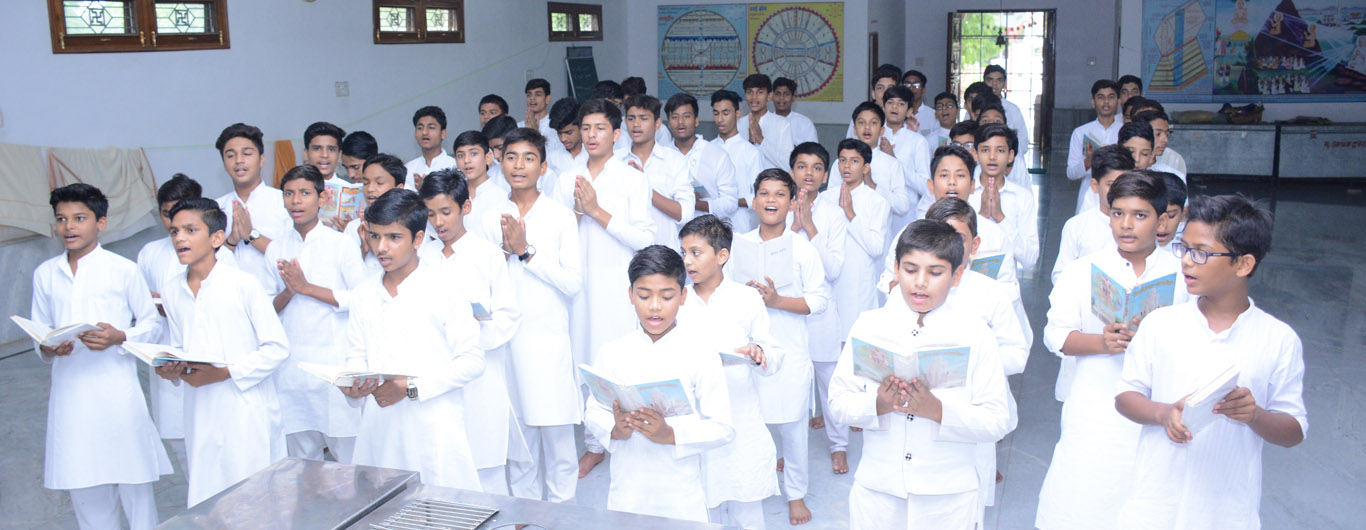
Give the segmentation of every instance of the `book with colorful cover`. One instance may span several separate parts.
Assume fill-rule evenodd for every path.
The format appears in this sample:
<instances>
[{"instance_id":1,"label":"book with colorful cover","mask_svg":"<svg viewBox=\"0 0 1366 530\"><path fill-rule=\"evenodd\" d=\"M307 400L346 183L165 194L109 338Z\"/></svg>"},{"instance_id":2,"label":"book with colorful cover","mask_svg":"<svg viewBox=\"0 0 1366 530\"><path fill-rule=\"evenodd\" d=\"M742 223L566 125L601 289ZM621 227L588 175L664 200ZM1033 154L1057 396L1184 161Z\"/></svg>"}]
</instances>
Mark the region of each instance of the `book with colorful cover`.
<instances>
[{"instance_id":1,"label":"book with colorful cover","mask_svg":"<svg viewBox=\"0 0 1366 530\"><path fill-rule=\"evenodd\" d=\"M905 381L919 378L933 389L965 386L971 347L933 347L906 354L892 351L855 337L852 342L854 373L879 383L891 374Z\"/></svg>"},{"instance_id":2,"label":"book with colorful cover","mask_svg":"<svg viewBox=\"0 0 1366 530\"><path fill-rule=\"evenodd\" d=\"M1092 263L1091 300L1092 311L1106 323L1127 323L1139 320L1158 308L1172 305L1174 298L1176 277L1173 273L1138 285L1128 291L1117 280Z\"/></svg>"},{"instance_id":3,"label":"book with colorful cover","mask_svg":"<svg viewBox=\"0 0 1366 530\"><path fill-rule=\"evenodd\" d=\"M1239 372L1235 366L1229 365L1187 397L1182 414L1182 424L1192 433L1196 433L1215 421L1220 416L1214 412L1214 406L1237 387Z\"/></svg>"},{"instance_id":4,"label":"book with colorful cover","mask_svg":"<svg viewBox=\"0 0 1366 530\"><path fill-rule=\"evenodd\" d=\"M710 195L706 187L699 184L694 184L693 187L694 192L697 199L703 199L710 198Z\"/></svg>"},{"instance_id":5,"label":"book with colorful cover","mask_svg":"<svg viewBox=\"0 0 1366 530\"><path fill-rule=\"evenodd\" d=\"M491 313L480 303L475 302L471 302L471 305L474 318L478 321L490 321L492 317Z\"/></svg>"},{"instance_id":6,"label":"book with colorful cover","mask_svg":"<svg viewBox=\"0 0 1366 530\"><path fill-rule=\"evenodd\" d=\"M679 379L675 379L628 385L596 372L584 364L579 364L578 369L590 391L599 402L609 406L615 400L625 411L631 412L646 408L652 409L666 417L693 414L693 408Z\"/></svg>"},{"instance_id":7,"label":"book with colorful cover","mask_svg":"<svg viewBox=\"0 0 1366 530\"><path fill-rule=\"evenodd\" d=\"M979 254L973 257L969 267L972 270L990 277L994 279L998 278L1000 272L1004 262L1005 252L997 252L999 253Z\"/></svg>"},{"instance_id":8,"label":"book with colorful cover","mask_svg":"<svg viewBox=\"0 0 1366 530\"><path fill-rule=\"evenodd\" d=\"M793 245L791 236L786 235L762 242L747 236L738 236L733 239L729 263L733 264L730 276L738 282L745 283L753 281L766 286L766 278L771 279L776 287L790 285L796 281L796 274L794 270Z\"/></svg>"},{"instance_id":9,"label":"book with colorful cover","mask_svg":"<svg viewBox=\"0 0 1366 530\"><path fill-rule=\"evenodd\" d=\"M55 348L68 341L74 341L82 333L93 331L98 331L102 329L91 323L76 323L54 329L32 320L15 315L14 314L11 319L20 329L41 345L51 348Z\"/></svg>"},{"instance_id":10,"label":"book with colorful cover","mask_svg":"<svg viewBox=\"0 0 1366 530\"><path fill-rule=\"evenodd\" d=\"M229 365L220 358L213 358L191 355L177 348L165 345L133 342L124 342L121 346L126 351L143 362L154 367L158 367L173 362L190 362L220 365Z\"/></svg>"},{"instance_id":11,"label":"book with colorful cover","mask_svg":"<svg viewBox=\"0 0 1366 530\"><path fill-rule=\"evenodd\" d=\"M319 215L322 220L329 220L338 216L345 218L354 218L363 198L361 185L348 183L338 178L335 178L325 184L325 189L331 192L330 200L324 201L320 206Z\"/></svg>"},{"instance_id":12,"label":"book with colorful cover","mask_svg":"<svg viewBox=\"0 0 1366 530\"><path fill-rule=\"evenodd\" d=\"M1084 150L1089 147L1092 152L1108 144L1103 143L1100 140L1089 133L1083 133Z\"/></svg>"}]
</instances>

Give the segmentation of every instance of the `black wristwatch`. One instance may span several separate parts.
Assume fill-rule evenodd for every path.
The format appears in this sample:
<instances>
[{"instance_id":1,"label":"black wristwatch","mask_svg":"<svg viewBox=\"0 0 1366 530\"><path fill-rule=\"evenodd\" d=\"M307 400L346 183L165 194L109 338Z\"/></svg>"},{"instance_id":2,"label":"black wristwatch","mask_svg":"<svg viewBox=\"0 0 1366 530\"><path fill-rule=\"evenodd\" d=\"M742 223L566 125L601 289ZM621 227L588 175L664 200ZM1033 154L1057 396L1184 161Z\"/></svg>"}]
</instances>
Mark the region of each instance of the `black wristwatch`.
<instances>
[{"instance_id":1,"label":"black wristwatch","mask_svg":"<svg viewBox=\"0 0 1366 530\"><path fill-rule=\"evenodd\" d=\"M529 244L528 244L524 253L518 255L518 259L523 262L525 262L533 257L536 253L535 247Z\"/></svg>"}]
</instances>

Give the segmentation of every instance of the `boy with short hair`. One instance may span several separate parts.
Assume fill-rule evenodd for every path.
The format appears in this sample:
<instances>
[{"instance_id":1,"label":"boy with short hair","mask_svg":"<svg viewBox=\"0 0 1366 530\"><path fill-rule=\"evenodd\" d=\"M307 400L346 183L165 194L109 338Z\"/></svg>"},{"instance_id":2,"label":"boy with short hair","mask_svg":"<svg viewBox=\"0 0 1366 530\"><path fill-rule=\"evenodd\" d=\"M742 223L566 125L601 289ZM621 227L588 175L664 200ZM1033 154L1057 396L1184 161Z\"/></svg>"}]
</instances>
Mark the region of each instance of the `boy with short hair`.
<instances>
[{"instance_id":1,"label":"boy with short hair","mask_svg":"<svg viewBox=\"0 0 1366 530\"><path fill-rule=\"evenodd\" d=\"M526 106L527 114L525 119L516 123L516 127L528 127L536 129L547 138L547 148L555 150L565 148L557 139L558 129L551 128L548 108L551 102L551 85L546 79L536 78L528 81L525 86Z\"/></svg>"},{"instance_id":2,"label":"boy with short hair","mask_svg":"<svg viewBox=\"0 0 1366 530\"><path fill-rule=\"evenodd\" d=\"M670 147L659 146L655 141L656 134L660 127L661 102L656 98L648 95L635 95L625 99L625 127L633 142L628 150L616 151L615 155L628 165L642 171L648 179L651 189L651 201L650 216L655 226L654 243L671 248L678 248L677 233L682 220L693 218L696 199L685 157L678 151Z\"/></svg>"},{"instance_id":3,"label":"boy with short hair","mask_svg":"<svg viewBox=\"0 0 1366 530\"><path fill-rule=\"evenodd\" d=\"M443 110L436 106L427 106L419 109L413 114L414 136L421 151L420 155L407 163L408 175L402 187L415 191L420 185L420 181L430 172L457 166L455 159L446 153L442 145L447 133L447 118Z\"/></svg>"},{"instance_id":4,"label":"boy with short hair","mask_svg":"<svg viewBox=\"0 0 1366 530\"><path fill-rule=\"evenodd\" d=\"M696 130L699 120L699 106L695 97L685 92L672 95L665 105L665 112L668 116L669 143L685 157L691 183L695 190L698 185L706 190L705 196L695 195L694 212L698 216L709 213L723 219L731 218L738 207L738 184L736 178L736 170L725 149L704 139Z\"/></svg>"},{"instance_id":5,"label":"boy with short hair","mask_svg":"<svg viewBox=\"0 0 1366 530\"><path fill-rule=\"evenodd\" d=\"M159 320L148 288L136 264L101 247L97 237L107 224L108 198L96 187L78 182L51 191L49 200L55 219L54 232L66 248L64 253L41 263L34 272L30 320L54 329L77 323L98 323L99 331L88 331L55 347L35 343L34 350L42 360L52 366L44 456L44 488L68 491L80 529L122 528L120 505L131 529L146 530L159 523L153 487L159 476L174 473L147 407L138 378L138 362L120 347L125 341L154 342L160 333Z\"/></svg>"},{"instance_id":6,"label":"boy with short hair","mask_svg":"<svg viewBox=\"0 0 1366 530\"><path fill-rule=\"evenodd\" d=\"M180 261L187 268L169 281L162 295L170 330L168 344L198 359L221 359L223 365L194 362L172 362L156 368L159 377L189 384L185 390L188 500L190 508L286 456L286 440L282 430L275 375L288 357L289 340L264 288L251 275L217 261L215 251L226 239L227 218L215 202L205 199L180 200L171 211L171 236Z\"/></svg>"},{"instance_id":7,"label":"boy with short hair","mask_svg":"<svg viewBox=\"0 0 1366 530\"><path fill-rule=\"evenodd\" d=\"M1067 265L1081 257L1114 245L1114 238L1110 226L1108 201L1098 201L1095 207L1084 210L1066 221L1061 234L1059 248L1050 278L1055 282ZM1097 149L1092 156L1091 177L1089 181L1090 191L1098 197L1107 195L1111 186L1120 175L1135 168L1134 158L1128 149L1121 145L1115 144Z\"/></svg>"},{"instance_id":8,"label":"boy with short hair","mask_svg":"<svg viewBox=\"0 0 1366 530\"><path fill-rule=\"evenodd\" d=\"M1021 145L1017 156L1022 163L1029 153L1031 138L1028 126L1030 122L1026 120L1018 105L1008 99L1006 92L1008 81L1004 67L998 64L987 65L983 75L983 81L990 87L992 92L1000 101L1005 113L1005 122L1012 128L1016 130Z\"/></svg>"},{"instance_id":9,"label":"boy with short hair","mask_svg":"<svg viewBox=\"0 0 1366 530\"><path fill-rule=\"evenodd\" d=\"M506 135L519 127L511 116L499 116L491 119L484 126L480 132L486 137L493 155L493 163L488 170L489 177L495 182L504 181L501 171L500 163L503 153L504 139Z\"/></svg>"},{"instance_id":10,"label":"boy with short hair","mask_svg":"<svg viewBox=\"0 0 1366 530\"><path fill-rule=\"evenodd\" d=\"M648 92L643 78L638 76L631 76L622 80L621 86L625 99L637 95L644 95Z\"/></svg>"},{"instance_id":11,"label":"boy with short hair","mask_svg":"<svg viewBox=\"0 0 1366 530\"><path fill-rule=\"evenodd\" d=\"M732 91L726 90L719 90L713 93L710 99L713 119L719 135L710 141L726 151L734 168L734 173L738 188L737 208L730 219L735 232L745 233L753 229L757 222L754 211L750 206L754 197L753 178L765 169L776 166L768 164L762 153L741 134L737 128L741 102L740 96Z\"/></svg>"},{"instance_id":12,"label":"boy with short hair","mask_svg":"<svg viewBox=\"0 0 1366 530\"><path fill-rule=\"evenodd\" d=\"M482 238L484 233L482 225L495 205L499 204L509 190L506 178L495 180L491 179L488 171L493 162L493 154L487 138L480 132L471 130L460 133L453 142L453 148L457 162L457 170L464 176L470 207L469 213L462 222L466 229Z\"/></svg>"},{"instance_id":13,"label":"boy with short hair","mask_svg":"<svg viewBox=\"0 0 1366 530\"><path fill-rule=\"evenodd\" d=\"M900 68L890 64L883 64L878 67L871 76L869 101L881 107L884 94L888 89L901 83L902 73ZM852 119L844 137L848 138L856 138L855 123Z\"/></svg>"},{"instance_id":14,"label":"boy with short hair","mask_svg":"<svg viewBox=\"0 0 1366 530\"><path fill-rule=\"evenodd\" d=\"M916 220L899 236L896 252L899 289L885 307L862 314L851 330L831 384L831 414L840 421L863 428L864 450L850 494L850 529L911 528L974 528L982 522L976 455L979 443L993 443L1009 432L1008 389L992 332L975 316L963 313L945 302L965 269L964 245L955 229L942 221ZM948 344L970 347L962 388L931 389L923 379L904 381L892 375L877 383L855 374L853 366L854 337L903 354Z\"/></svg>"},{"instance_id":15,"label":"boy with short hair","mask_svg":"<svg viewBox=\"0 0 1366 530\"><path fill-rule=\"evenodd\" d=\"M1119 511L1120 527L1177 529L1257 527L1262 481L1262 448L1265 442L1292 448L1303 441L1307 428L1307 414L1302 394L1304 365L1301 341L1293 329L1256 306L1248 295L1248 282L1271 248L1272 216L1243 197L1226 195L1192 199L1185 240L1172 247L1182 258L1182 274L1195 301L1154 311L1130 344L1116 389L1115 406L1124 416L1141 425L1132 491ZM1237 387L1214 404L1214 414L1224 416L1195 434L1183 423L1185 397L1226 366L1237 368Z\"/></svg>"},{"instance_id":16,"label":"boy with short hair","mask_svg":"<svg viewBox=\"0 0 1366 530\"><path fill-rule=\"evenodd\" d=\"M755 73L746 77L742 84L746 103L749 112L737 120L736 129L742 137L760 149L770 167L777 167L790 170L785 164L794 144L791 126L786 118L768 111L768 102L773 89L772 82L766 74Z\"/></svg>"},{"instance_id":17,"label":"boy with short hair","mask_svg":"<svg viewBox=\"0 0 1366 530\"><path fill-rule=\"evenodd\" d=\"M497 116L506 115L509 113L509 105L505 99L495 94L487 94L481 98L477 107L480 119L480 126L481 128L491 119Z\"/></svg>"},{"instance_id":18,"label":"boy with short hair","mask_svg":"<svg viewBox=\"0 0 1366 530\"><path fill-rule=\"evenodd\" d=\"M237 267L255 277L264 289L274 284L271 275L272 264L267 263L263 253L271 240L282 236L291 229L292 223L284 209L280 190L266 185L260 173L265 163L263 135L258 127L237 123L226 127L220 134L215 145L232 182L233 190L216 201L227 216L226 245L234 251Z\"/></svg>"},{"instance_id":19,"label":"boy with short hair","mask_svg":"<svg viewBox=\"0 0 1366 530\"><path fill-rule=\"evenodd\" d=\"M574 98L561 98L552 105L549 112L549 127L555 131L555 136L560 143L561 149L547 150L547 161L550 168L546 176L551 178L538 182L541 190L550 191L554 190L554 177L573 166L587 160L587 151L583 149L581 132L578 117L579 103Z\"/></svg>"},{"instance_id":20,"label":"boy with short hair","mask_svg":"<svg viewBox=\"0 0 1366 530\"><path fill-rule=\"evenodd\" d=\"M1122 106L1125 103L1132 97L1142 97L1143 93L1143 84L1141 78L1131 74L1127 74L1122 76L1117 80L1119 101Z\"/></svg>"},{"instance_id":21,"label":"boy with short hair","mask_svg":"<svg viewBox=\"0 0 1366 530\"><path fill-rule=\"evenodd\" d=\"M969 201L972 205L978 205L978 212L1002 228L1014 254L1015 264L1026 270L1032 268L1038 260L1040 249L1037 221L1037 204L1031 190L1009 181L1007 174L1018 144L1015 131L1002 125L988 125L978 129L974 136L977 159L981 169L978 185Z\"/></svg>"},{"instance_id":22,"label":"boy with short hair","mask_svg":"<svg viewBox=\"0 0 1366 530\"><path fill-rule=\"evenodd\" d=\"M910 111L908 119L909 125L915 130L928 138L936 122L935 117L935 109L926 104L924 98L928 84L927 76L921 71L912 69L905 72L902 77L902 86L910 90L914 99L910 103Z\"/></svg>"},{"instance_id":23,"label":"boy with short hair","mask_svg":"<svg viewBox=\"0 0 1366 530\"><path fill-rule=\"evenodd\" d=\"M900 218L908 214L924 192L917 183L908 183L906 173L902 168L902 163L879 148L884 134L885 113L882 107L872 102L862 102L853 110L852 117L854 124L855 138L867 144L873 151L869 184L887 201L893 216ZM886 235L888 241L894 235Z\"/></svg>"},{"instance_id":24,"label":"boy with short hair","mask_svg":"<svg viewBox=\"0 0 1366 530\"><path fill-rule=\"evenodd\" d=\"M1168 190L1168 206L1166 212L1162 213L1157 232L1157 240L1159 248L1167 251L1173 242L1180 242L1185 220L1185 211L1187 200L1187 189L1185 184L1177 175L1167 172L1153 171L1154 174L1162 179Z\"/></svg>"},{"instance_id":25,"label":"boy with short hair","mask_svg":"<svg viewBox=\"0 0 1366 530\"><path fill-rule=\"evenodd\" d=\"M792 132L792 140L794 144L818 141L817 133L813 122L806 116L793 110L793 104L796 98L797 85L795 81L786 77L777 77L773 82L772 100L775 114L788 119Z\"/></svg>"},{"instance_id":26,"label":"boy with short hair","mask_svg":"<svg viewBox=\"0 0 1366 530\"><path fill-rule=\"evenodd\" d=\"M359 379L341 390L354 406L361 407L361 423L355 445L354 464L420 471L424 485L475 490L482 488L472 457L464 418L466 406L462 389L485 371L484 354L478 345L479 328L463 290L435 263L424 263L418 256L427 222L427 210L415 192L394 188L380 197L365 211L369 239L383 267L383 274L370 277L353 291L353 303L347 326L347 369L400 375L380 381L375 378Z\"/></svg>"},{"instance_id":27,"label":"boy with short hair","mask_svg":"<svg viewBox=\"0 0 1366 530\"><path fill-rule=\"evenodd\" d=\"M365 160L379 152L376 140L371 134L365 131L354 131L347 134L341 143L341 156L342 164L346 171L347 176L353 183L359 183Z\"/></svg>"},{"instance_id":28,"label":"boy with short hair","mask_svg":"<svg viewBox=\"0 0 1366 530\"><path fill-rule=\"evenodd\" d=\"M922 185L930 176L931 148L923 136L914 129L911 116L914 93L908 88L899 85L889 88L884 94L882 105L887 121L883 129L882 136L877 146L870 146L896 158L902 167L908 189L914 189L916 194L906 212L893 218L891 226L901 228L916 218L914 206L921 202L922 198L929 195L928 190Z\"/></svg>"},{"instance_id":29,"label":"boy with short hair","mask_svg":"<svg viewBox=\"0 0 1366 530\"><path fill-rule=\"evenodd\" d=\"M1148 170L1154 162L1153 151L1154 137L1152 129L1146 122L1130 122L1121 126L1116 145L1119 145L1128 151L1134 162L1134 169L1141 170ZM1085 211L1095 209L1100 202L1097 190L1092 190L1084 196L1082 206Z\"/></svg>"},{"instance_id":30,"label":"boy with short hair","mask_svg":"<svg viewBox=\"0 0 1366 530\"><path fill-rule=\"evenodd\" d=\"M1049 351L1076 359L1073 379L1065 382L1060 372L1059 391L1065 398L1061 421L1062 431L1040 493L1035 525L1042 530L1115 528L1119 521L1117 514L1128 494L1136 455L1139 427L1116 412L1113 401L1126 351L1140 320L1120 323L1105 322L1092 311L1093 267L1099 268L1126 289L1170 275L1174 276L1173 304L1185 303L1188 295L1180 278L1181 264L1173 255L1157 251L1155 236L1160 212L1166 211L1166 190L1161 180L1140 172L1126 172L1115 181L1108 193L1111 226L1116 246L1085 256L1066 266L1050 294L1044 340Z\"/></svg>"},{"instance_id":31,"label":"boy with short hair","mask_svg":"<svg viewBox=\"0 0 1366 530\"><path fill-rule=\"evenodd\" d=\"M977 169L976 158L970 149L960 145L952 144L937 149L932 160L932 175L927 183L930 191L929 202L921 201L922 208L917 210L917 218L925 218L929 209L935 202L950 197L968 201L977 188L974 173ZM974 210L976 217L974 233L981 238L980 251L1004 253L1003 263L1014 263L1013 251L1001 227ZM888 282L895 276L894 245L887 249L883 276L878 283L884 292L889 292ZM995 280L1010 285L1018 294L1019 286L1015 268L1002 266ZM904 231L904 227L894 228Z\"/></svg>"},{"instance_id":32,"label":"boy with short hair","mask_svg":"<svg viewBox=\"0 0 1366 530\"><path fill-rule=\"evenodd\" d=\"M346 189L360 189L360 185L349 181L338 174L343 162L341 147L345 134L341 128L327 122L315 122L306 129L304 136L305 151L304 162L317 168L324 177L325 186L331 189L332 195L341 193ZM340 232L353 216L340 216L334 212L325 213L323 221L326 226Z\"/></svg>"},{"instance_id":33,"label":"boy with short hair","mask_svg":"<svg viewBox=\"0 0 1366 530\"><path fill-rule=\"evenodd\" d=\"M928 128L922 126L922 132L926 137L931 147L935 148L947 145L949 141L949 132L959 120L960 111L957 96L948 91L937 94L933 100L934 107L933 120Z\"/></svg>"},{"instance_id":34,"label":"boy with short hair","mask_svg":"<svg viewBox=\"0 0 1366 530\"><path fill-rule=\"evenodd\" d=\"M372 203L389 190L402 187L408 171L403 162L393 155L380 153L367 159L363 167L361 176L358 182L362 184L362 192L366 199L367 205ZM366 223L362 210L359 217L350 221L342 233L350 238L354 249L358 250L366 268L367 275L378 274L383 270L370 245Z\"/></svg>"},{"instance_id":35,"label":"boy with short hair","mask_svg":"<svg viewBox=\"0 0 1366 530\"><path fill-rule=\"evenodd\" d=\"M637 328L603 345L591 365L594 371L628 385L674 379L680 380L693 413L668 417L649 407L627 412L617 402L603 403L592 393L586 400L585 426L613 452L607 506L611 510L706 522L708 514L702 478L701 454L734 440L726 375L716 354L703 355L695 351L696 344L706 341L707 329L696 323L676 318L686 298L686 271L679 251L653 244L636 253L626 270L630 283L627 295L637 317Z\"/></svg>"},{"instance_id":36,"label":"boy with short hair","mask_svg":"<svg viewBox=\"0 0 1366 530\"><path fill-rule=\"evenodd\" d=\"M1166 171L1176 174L1184 182L1187 177L1186 165L1183 156L1168 147L1171 137L1171 120L1163 110L1145 110L1136 112L1134 119L1148 123L1152 127L1154 136L1154 151L1155 161L1152 166L1153 170Z\"/></svg>"},{"instance_id":37,"label":"boy with short hair","mask_svg":"<svg viewBox=\"0 0 1366 530\"><path fill-rule=\"evenodd\" d=\"M1140 96L1134 96L1122 102L1120 106L1123 119L1126 124L1132 121L1134 116L1137 112L1138 107L1145 104L1148 100Z\"/></svg>"},{"instance_id":38,"label":"boy with short hair","mask_svg":"<svg viewBox=\"0 0 1366 530\"><path fill-rule=\"evenodd\" d=\"M1122 120L1115 119L1118 109L1119 87L1115 82L1107 79L1096 80L1091 89L1091 102L1098 118L1074 129L1070 138L1068 150L1067 175L1070 180L1078 181L1089 176L1093 152L1096 147L1118 143L1117 139ZM1081 186L1078 193L1078 201L1075 213L1080 213L1085 210L1083 202L1085 195L1089 190L1089 186Z\"/></svg>"},{"instance_id":39,"label":"boy with short hair","mask_svg":"<svg viewBox=\"0 0 1366 530\"><path fill-rule=\"evenodd\" d=\"M981 81L971 83L964 89L963 100L963 109L966 113L963 119L976 120L980 110L974 107L977 98L981 96L996 96L990 86Z\"/></svg>"}]
</instances>

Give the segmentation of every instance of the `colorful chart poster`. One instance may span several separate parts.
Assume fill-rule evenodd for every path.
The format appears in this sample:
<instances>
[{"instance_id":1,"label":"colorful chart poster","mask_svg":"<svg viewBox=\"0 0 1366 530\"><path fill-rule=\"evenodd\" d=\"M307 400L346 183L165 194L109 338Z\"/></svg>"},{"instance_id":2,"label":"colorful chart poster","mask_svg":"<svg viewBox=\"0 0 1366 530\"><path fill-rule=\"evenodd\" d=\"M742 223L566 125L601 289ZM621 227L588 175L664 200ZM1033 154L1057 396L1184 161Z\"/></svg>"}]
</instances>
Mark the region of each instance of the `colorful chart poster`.
<instances>
[{"instance_id":1,"label":"colorful chart poster","mask_svg":"<svg viewBox=\"0 0 1366 530\"><path fill-rule=\"evenodd\" d=\"M659 99L664 100L677 93L686 92L705 102L715 90L726 89L742 93L741 83L747 74L746 34L748 34L746 4L713 4L709 5L664 5L658 7L658 75Z\"/></svg>"},{"instance_id":2,"label":"colorful chart poster","mask_svg":"<svg viewBox=\"0 0 1366 530\"><path fill-rule=\"evenodd\" d=\"M786 3L750 4L748 12L748 37L752 70L765 74L771 78L786 77L794 80L798 86L797 98L809 101L843 101L843 50L844 6L842 2L824 2L820 3Z\"/></svg>"}]
</instances>

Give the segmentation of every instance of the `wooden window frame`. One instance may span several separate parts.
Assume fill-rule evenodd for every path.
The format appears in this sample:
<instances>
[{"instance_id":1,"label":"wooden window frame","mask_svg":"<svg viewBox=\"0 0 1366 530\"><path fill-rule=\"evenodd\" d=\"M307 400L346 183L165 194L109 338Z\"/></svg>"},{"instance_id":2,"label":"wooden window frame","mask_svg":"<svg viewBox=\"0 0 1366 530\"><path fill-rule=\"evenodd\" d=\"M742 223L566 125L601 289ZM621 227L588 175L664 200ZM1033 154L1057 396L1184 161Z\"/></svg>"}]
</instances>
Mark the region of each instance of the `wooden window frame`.
<instances>
[{"instance_id":1,"label":"wooden window frame","mask_svg":"<svg viewBox=\"0 0 1366 530\"><path fill-rule=\"evenodd\" d=\"M603 41L603 15L602 4L583 4L556 2L547 2L547 22L548 40L554 42ZM596 16L599 27L597 31L580 31L578 27L578 18L582 13ZM569 15L571 29L566 32L558 32L553 30L552 16L557 13L564 13Z\"/></svg>"},{"instance_id":2,"label":"wooden window frame","mask_svg":"<svg viewBox=\"0 0 1366 530\"><path fill-rule=\"evenodd\" d=\"M227 0L194 0L187 3L203 3L214 15L215 32L198 34L161 34L157 31L155 12L157 0L124 0L132 11L130 19L133 33L121 35L67 35L62 0L47 0L53 53L84 53L162 51L217 49L230 49Z\"/></svg>"},{"instance_id":3,"label":"wooden window frame","mask_svg":"<svg viewBox=\"0 0 1366 530\"><path fill-rule=\"evenodd\" d=\"M374 44L447 43L465 43L466 24L463 0L373 0L372 10L374 31ZM380 7L403 7L413 9L415 31L407 32L380 32ZM453 31L427 31L425 11L428 8L439 8L450 9L455 12L457 29Z\"/></svg>"}]
</instances>

